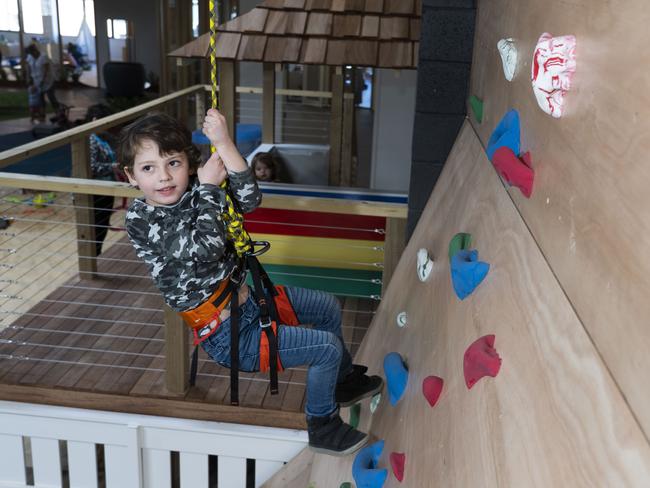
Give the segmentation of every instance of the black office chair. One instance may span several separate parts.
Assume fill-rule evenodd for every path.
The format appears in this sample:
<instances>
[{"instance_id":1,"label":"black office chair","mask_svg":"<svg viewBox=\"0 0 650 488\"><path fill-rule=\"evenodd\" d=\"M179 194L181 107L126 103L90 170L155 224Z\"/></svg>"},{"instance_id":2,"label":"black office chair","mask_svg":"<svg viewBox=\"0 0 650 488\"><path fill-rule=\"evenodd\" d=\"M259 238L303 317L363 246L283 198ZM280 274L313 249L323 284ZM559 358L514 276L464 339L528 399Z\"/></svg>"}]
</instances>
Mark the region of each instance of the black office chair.
<instances>
[{"instance_id":1,"label":"black office chair","mask_svg":"<svg viewBox=\"0 0 650 488\"><path fill-rule=\"evenodd\" d=\"M103 67L103 75L106 88L106 97L139 97L144 95L145 72L143 64L134 62L106 62Z\"/></svg>"}]
</instances>

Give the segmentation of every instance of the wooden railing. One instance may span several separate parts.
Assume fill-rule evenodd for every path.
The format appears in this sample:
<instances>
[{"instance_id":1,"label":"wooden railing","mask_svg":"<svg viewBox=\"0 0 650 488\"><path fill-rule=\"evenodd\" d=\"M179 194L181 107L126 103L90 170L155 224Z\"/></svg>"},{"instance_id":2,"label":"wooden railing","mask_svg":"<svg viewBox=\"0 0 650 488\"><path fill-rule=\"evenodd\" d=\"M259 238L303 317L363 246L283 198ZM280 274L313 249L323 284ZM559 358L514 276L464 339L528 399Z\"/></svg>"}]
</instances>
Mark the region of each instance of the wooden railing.
<instances>
[{"instance_id":1,"label":"wooden railing","mask_svg":"<svg viewBox=\"0 0 650 488\"><path fill-rule=\"evenodd\" d=\"M103 181L90 179L88 135L128 121L145 113L197 93L203 94L206 88L203 84L191 87L119 113L19 147L0 153L0 168L69 143L72 147L72 178L65 178L0 172L0 187L9 187L43 191L69 192L74 195L77 235L78 267L80 275L91 279L97 272L97 259L95 247L95 233L92 195L107 195L131 198L139 196L140 192L125 183ZM401 204L300 196L264 195L263 206L269 208L387 217L384 248L383 286L386 286L401 254L404 244L407 209L405 204ZM189 342L186 328L181 326L181 319L168 308L165 313L166 361L166 384L169 392L180 394L187 390ZM197 114L203 113L203 96L196 96ZM316 96L327 96L319 92Z\"/></svg>"}]
</instances>

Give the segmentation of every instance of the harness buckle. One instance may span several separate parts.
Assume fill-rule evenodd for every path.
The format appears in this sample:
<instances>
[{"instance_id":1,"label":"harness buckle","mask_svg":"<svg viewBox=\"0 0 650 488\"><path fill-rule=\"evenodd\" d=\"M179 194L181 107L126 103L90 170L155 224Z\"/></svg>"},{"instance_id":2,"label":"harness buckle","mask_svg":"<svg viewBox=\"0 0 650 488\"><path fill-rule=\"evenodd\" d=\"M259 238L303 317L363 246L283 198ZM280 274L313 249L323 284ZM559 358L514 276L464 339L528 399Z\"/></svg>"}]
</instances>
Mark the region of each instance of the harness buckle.
<instances>
[{"instance_id":1,"label":"harness buckle","mask_svg":"<svg viewBox=\"0 0 650 488\"><path fill-rule=\"evenodd\" d=\"M270 317L268 317L267 320L266 324L261 317L259 321L260 328L264 329L272 326L272 321Z\"/></svg>"}]
</instances>

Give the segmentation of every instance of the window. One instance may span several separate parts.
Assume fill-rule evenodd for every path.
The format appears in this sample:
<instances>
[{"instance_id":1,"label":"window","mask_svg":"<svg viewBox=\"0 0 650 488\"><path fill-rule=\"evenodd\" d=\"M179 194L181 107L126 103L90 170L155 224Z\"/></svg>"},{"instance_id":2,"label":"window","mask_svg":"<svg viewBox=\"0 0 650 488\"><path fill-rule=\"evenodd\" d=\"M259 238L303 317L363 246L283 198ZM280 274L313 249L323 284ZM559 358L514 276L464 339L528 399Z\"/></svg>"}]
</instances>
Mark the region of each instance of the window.
<instances>
[{"instance_id":1,"label":"window","mask_svg":"<svg viewBox=\"0 0 650 488\"><path fill-rule=\"evenodd\" d=\"M95 25L94 4L94 0L85 0L84 4L86 19L90 32L93 37L95 36Z\"/></svg>"},{"instance_id":2,"label":"window","mask_svg":"<svg viewBox=\"0 0 650 488\"><path fill-rule=\"evenodd\" d=\"M107 34L109 38L120 39L126 39L128 36L127 21L123 19L112 19L108 18L107 21Z\"/></svg>"},{"instance_id":3,"label":"window","mask_svg":"<svg viewBox=\"0 0 650 488\"><path fill-rule=\"evenodd\" d=\"M61 15L59 20L60 22L60 31L61 35L74 37L78 36L83 18L84 14L83 13L83 0L59 0L59 12L65 12L65 15Z\"/></svg>"},{"instance_id":4,"label":"window","mask_svg":"<svg viewBox=\"0 0 650 488\"><path fill-rule=\"evenodd\" d=\"M17 0L0 0L0 31L12 31L19 32L18 8Z\"/></svg>"},{"instance_id":5,"label":"window","mask_svg":"<svg viewBox=\"0 0 650 488\"><path fill-rule=\"evenodd\" d=\"M192 0L192 28L193 36L194 38L198 37L199 33L198 31L199 29L199 9L198 0Z\"/></svg>"},{"instance_id":6,"label":"window","mask_svg":"<svg viewBox=\"0 0 650 488\"><path fill-rule=\"evenodd\" d=\"M31 34L44 34L43 25L43 14L41 6L41 0L22 0L22 8L24 27L24 32Z\"/></svg>"}]
</instances>

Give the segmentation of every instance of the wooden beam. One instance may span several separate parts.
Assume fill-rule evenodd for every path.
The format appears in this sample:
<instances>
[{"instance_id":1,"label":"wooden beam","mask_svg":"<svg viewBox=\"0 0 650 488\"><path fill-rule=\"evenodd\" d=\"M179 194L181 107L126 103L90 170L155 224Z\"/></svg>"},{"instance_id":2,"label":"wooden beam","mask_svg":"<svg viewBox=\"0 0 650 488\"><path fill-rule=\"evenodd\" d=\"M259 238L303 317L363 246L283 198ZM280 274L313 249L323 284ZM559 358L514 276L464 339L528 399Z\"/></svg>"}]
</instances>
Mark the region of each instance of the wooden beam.
<instances>
[{"instance_id":1,"label":"wooden beam","mask_svg":"<svg viewBox=\"0 0 650 488\"><path fill-rule=\"evenodd\" d=\"M265 195L262 204L264 208L290 209L360 215L406 218L407 214L407 205L398 203L387 203L365 200L344 200L331 198L309 197L298 197L291 195ZM142 196L141 192L125 183L84 179L21 174L0 172L0 186L5 187L31 189L35 190L67 192L132 198Z\"/></svg>"},{"instance_id":2,"label":"wooden beam","mask_svg":"<svg viewBox=\"0 0 650 488\"><path fill-rule=\"evenodd\" d=\"M337 187L340 183L342 136L343 98L343 89L344 87L342 69L341 67L337 67L332 70L331 79L332 99L331 103L330 124L330 153L329 176L329 184Z\"/></svg>"},{"instance_id":3,"label":"wooden beam","mask_svg":"<svg viewBox=\"0 0 650 488\"><path fill-rule=\"evenodd\" d=\"M95 229L94 200L91 194L73 194L73 200L75 207L75 218L77 226L77 241L79 272L82 278L95 277L97 272L96 235ZM92 178L90 164L89 143L87 137L82 137L72 141L72 176L78 178Z\"/></svg>"},{"instance_id":4,"label":"wooden beam","mask_svg":"<svg viewBox=\"0 0 650 488\"><path fill-rule=\"evenodd\" d=\"M219 72L219 109L226 118L228 130L233 140L236 140L235 109L235 66L233 61L223 60L218 62Z\"/></svg>"},{"instance_id":5,"label":"wooden beam","mask_svg":"<svg viewBox=\"0 0 650 488\"><path fill-rule=\"evenodd\" d=\"M263 63L263 119L262 142L273 144L275 141L275 67L273 63Z\"/></svg>"},{"instance_id":6,"label":"wooden beam","mask_svg":"<svg viewBox=\"0 0 650 488\"><path fill-rule=\"evenodd\" d=\"M95 132L99 132L137 117L174 100L204 89L202 84L190 87L123 111L113 115L91 122L73 128L5 151L0 152L0 169L13 163L27 158L70 143L74 139L83 136L87 136Z\"/></svg>"},{"instance_id":7,"label":"wooden beam","mask_svg":"<svg viewBox=\"0 0 650 488\"><path fill-rule=\"evenodd\" d=\"M166 387L169 393L176 395L184 395L189 386L189 356L188 349L189 345L187 328L179 314L164 304L165 342L165 357L166 371L165 375Z\"/></svg>"}]
</instances>

